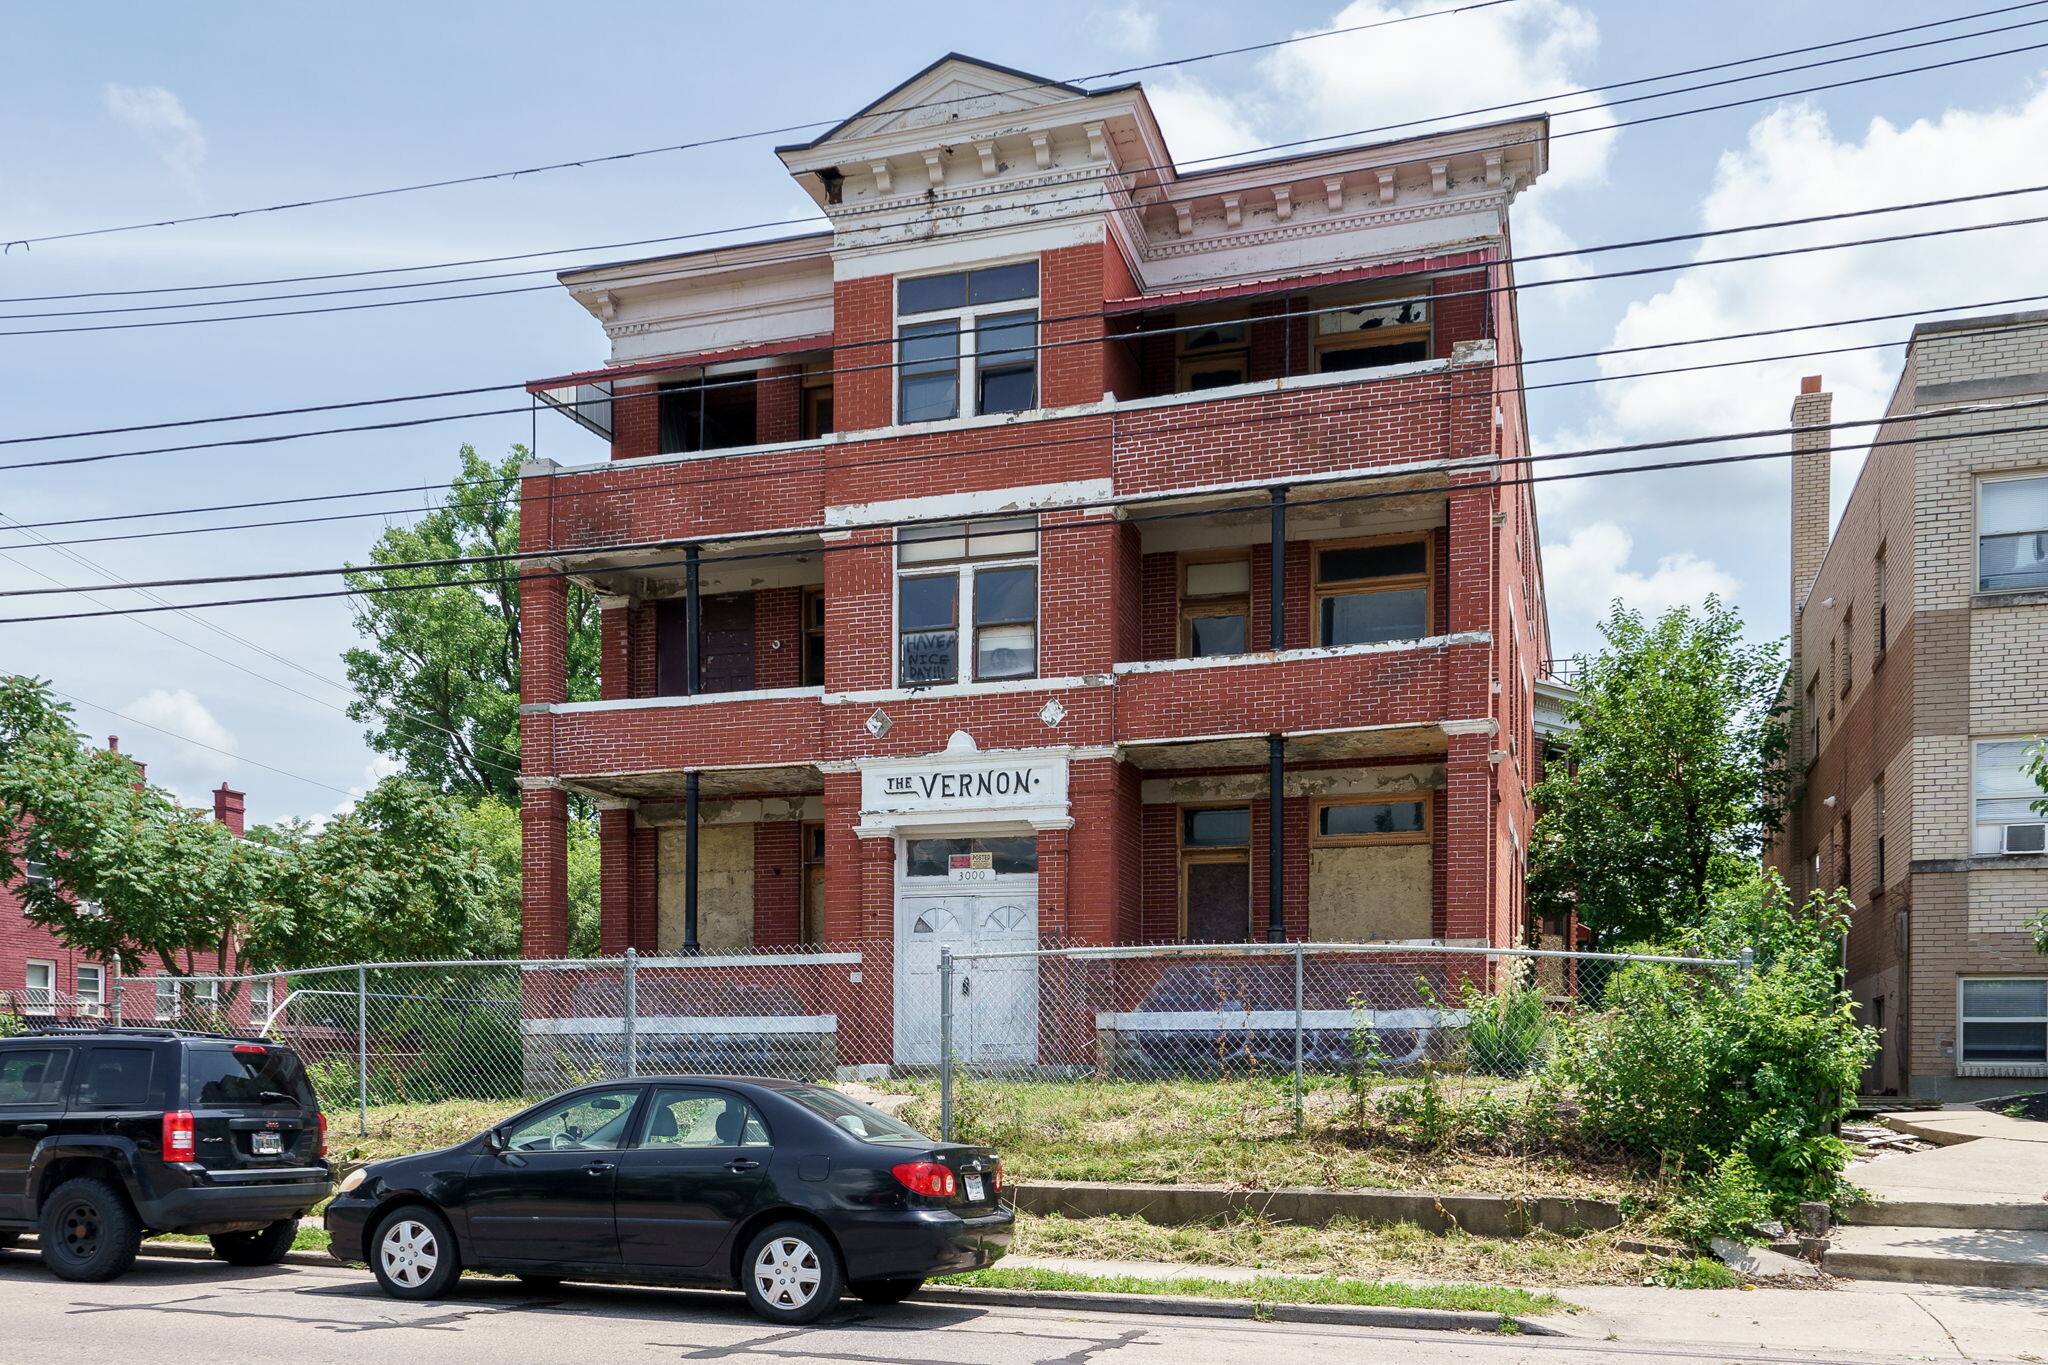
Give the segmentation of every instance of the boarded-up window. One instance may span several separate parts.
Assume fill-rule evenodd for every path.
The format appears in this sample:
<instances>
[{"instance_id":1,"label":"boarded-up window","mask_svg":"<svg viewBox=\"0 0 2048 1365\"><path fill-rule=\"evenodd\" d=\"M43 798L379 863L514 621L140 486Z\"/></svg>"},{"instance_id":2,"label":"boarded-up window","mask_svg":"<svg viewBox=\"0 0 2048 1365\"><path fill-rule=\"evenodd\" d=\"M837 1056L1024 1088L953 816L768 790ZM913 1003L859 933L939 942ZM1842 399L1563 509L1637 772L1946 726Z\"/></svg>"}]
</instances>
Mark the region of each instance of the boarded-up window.
<instances>
[{"instance_id":1,"label":"boarded-up window","mask_svg":"<svg viewBox=\"0 0 2048 1365\"><path fill-rule=\"evenodd\" d=\"M1432 897L1431 802L1426 792L1402 795L1328 799L1315 804L1311 828L1309 882L1309 931L1312 940L1340 942L1397 941L1432 937Z\"/></svg>"}]
</instances>

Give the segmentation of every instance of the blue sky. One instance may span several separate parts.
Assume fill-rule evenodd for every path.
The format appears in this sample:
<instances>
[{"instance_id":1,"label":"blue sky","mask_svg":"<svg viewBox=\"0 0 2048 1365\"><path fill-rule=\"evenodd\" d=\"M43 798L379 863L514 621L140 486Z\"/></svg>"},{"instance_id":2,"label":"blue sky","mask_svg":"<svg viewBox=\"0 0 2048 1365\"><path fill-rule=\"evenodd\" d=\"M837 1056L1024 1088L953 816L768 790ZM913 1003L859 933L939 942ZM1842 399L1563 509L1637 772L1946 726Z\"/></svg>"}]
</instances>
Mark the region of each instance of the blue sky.
<instances>
[{"instance_id":1,"label":"blue sky","mask_svg":"<svg viewBox=\"0 0 2048 1365\"><path fill-rule=\"evenodd\" d=\"M787 5L768 10L620 2L589 13L528 4L37 8L9 18L15 63L0 96L0 239L232 209L843 116L948 49L1063 78L1437 7L1445 3L1035 4L991 26L992 7L951 4ZM1492 9L1143 75L1182 159L1525 98L1560 115L1551 176L1516 207L1517 248L1525 253L2046 181L2048 49L1768 104L1602 132L1606 121L2048 40L2047 26L1608 111L1562 92L1992 8L1888 2L1642 4L1521 0ZM803 216L810 208L762 139L476 186L21 248L0 257L0 297L207 283L582 246ZM601 331L563 292L269 320L0 339L0 435L34 434L522 380L602 363ZM353 633L341 601L0 628L0 669L36 672L79 700L89 730L116 734L188 799L223 781L249 791L255 819L325 813L379 772L334 683ZM1737 266L1530 289L1523 305L1523 342L1532 357L2048 292L2048 234L2036 226ZM1585 647L1603 603L1618 595L1651 609L1721 590L1766 634L1784 630L1784 467L1765 463L1692 474L1601 479L1544 491L1546 561L1559 648ZM525 415L0 475L0 515L24 521L446 480L460 441L496 454L530 434ZM1801 373L1827 373L1842 417L1871 416L1891 382L1897 351L1555 390L1532 398L1532 431L1549 450L1779 424ZM97 569L44 549L4 549L0 586L280 569L362 558L380 519L76 547ZM2042 212L2025 199L1566 263L1530 278ZM1677 354L1684 360L1903 338L1904 322ZM175 433L0 448L0 460L180 443ZM540 453L571 461L597 453L569 424L542 419ZM2048 5L1883 44L2048 18ZM100 706L229 751L231 758L112 717ZM234 428L250 435L330 423L295 418ZM1544 367L1537 380L1599 374L1588 362ZM352 506L399 513L424 501L414 494ZM9 315L92 303L5 304ZM1856 464L1838 459L1838 498Z\"/></svg>"}]
</instances>

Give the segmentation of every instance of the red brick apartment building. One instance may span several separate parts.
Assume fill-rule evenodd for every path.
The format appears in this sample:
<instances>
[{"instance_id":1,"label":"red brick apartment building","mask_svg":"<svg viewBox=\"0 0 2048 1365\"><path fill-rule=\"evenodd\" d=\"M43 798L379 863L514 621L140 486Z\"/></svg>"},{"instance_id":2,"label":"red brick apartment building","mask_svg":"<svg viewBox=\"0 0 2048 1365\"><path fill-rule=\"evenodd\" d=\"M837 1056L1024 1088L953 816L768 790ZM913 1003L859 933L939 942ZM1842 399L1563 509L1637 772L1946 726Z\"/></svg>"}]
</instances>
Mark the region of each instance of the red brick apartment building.
<instances>
[{"instance_id":1,"label":"red brick apartment building","mask_svg":"<svg viewBox=\"0 0 2048 1365\"><path fill-rule=\"evenodd\" d=\"M566 272L561 280L612 339L608 367L533 383L536 395L611 440L609 462L525 469L522 547L545 555L521 584L526 954L563 954L565 799L581 792L601 811L604 948L669 953L850 941L896 946L863 971L866 991L927 1002L935 953L1044 944L1264 940L1521 942L1534 679L1549 646L1533 502L1526 486L1496 486L1526 446L1507 210L1547 164L1547 122L1538 118L1190 171L1175 168L1140 85L1086 91L953 54L933 64L817 140L778 151L830 224L814 234ZM564 576L596 591L602 610L602 699L564 700Z\"/></svg>"},{"instance_id":2,"label":"red brick apartment building","mask_svg":"<svg viewBox=\"0 0 2048 1365\"><path fill-rule=\"evenodd\" d=\"M177 983L152 968L145 978L129 977L124 986L111 965L66 947L52 931L26 919L19 885L0 884L0 1011L30 1020L113 1018L118 993L124 1023L141 1024L181 1019L189 1006L205 1006L219 997L214 983ZM239 836L243 832L246 796L223 785L213 793L213 816ZM272 989L260 982L246 998L267 1015ZM197 954L193 970L204 973L219 972L218 954ZM28 863L23 870L26 878L39 879L47 874L40 864ZM109 747L118 748L118 739L110 738Z\"/></svg>"},{"instance_id":3,"label":"red brick apartment building","mask_svg":"<svg viewBox=\"0 0 2048 1365\"><path fill-rule=\"evenodd\" d=\"M2039 402L2048 392L2048 311L1944 320L1915 326L1892 403L1832 535L1829 529L1829 432L1806 431L1795 442L1792 505L1793 682L1804 790L1776 859L1796 889L1843 886L1856 905L1846 955L1847 981L1866 1023L1882 1031L1882 1050L1864 1083L1870 1091L1965 1100L2036 1088L2048 1074L2048 959L2035 951L2027 922L2048 909L2048 820L2030 807L2042 794L2021 769L2029 739L2048 733L2048 690L2039 663L2048 653L2048 434L2020 429L2042 420L2039 408L1924 416L1963 405ZM1827 423L1832 400L1814 377L1794 402L1794 425Z\"/></svg>"}]
</instances>

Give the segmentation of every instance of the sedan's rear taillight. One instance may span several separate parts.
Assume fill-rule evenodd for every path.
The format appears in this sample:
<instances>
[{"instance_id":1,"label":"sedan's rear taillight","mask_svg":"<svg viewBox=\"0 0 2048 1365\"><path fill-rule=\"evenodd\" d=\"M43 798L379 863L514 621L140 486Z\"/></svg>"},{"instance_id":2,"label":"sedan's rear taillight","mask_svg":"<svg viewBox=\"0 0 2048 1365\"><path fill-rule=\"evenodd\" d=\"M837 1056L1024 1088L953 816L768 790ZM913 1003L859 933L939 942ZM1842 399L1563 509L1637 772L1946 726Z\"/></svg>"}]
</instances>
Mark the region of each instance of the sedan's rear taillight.
<instances>
[{"instance_id":1,"label":"sedan's rear taillight","mask_svg":"<svg viewBox=\"0 0 2048 1365\"><path fill-rule=\"evenodd\" d=\"M950 1198L958 1192L957 1178L951 1169L937 1162L921 1161L896 1165L892 1169L893 1176L907 1188L916 1193L938 1198Z\"/></svg>"},{"instance_id":2,"label":"sedan's rear taillight","mask_svg":"<svg viewBox=\"0 0 2048 1365\"><path fill-rule=\"evenodd\" d=\"M324 1159L328 1154L327 1131L328 1124L326 1115L322 1112L316 1115L318 1137L317 1144L316 1157Z\"/></svg>"},{"instance_id":3,"label":"sedan's rear taillight","mask_svg":"<svg viewBox=\"0 0 2048 1365\"><path fill-rule=\"evenodd\" d=\"M188 1111L168 1112L163 1116L161 1130L162 1160L170 1161L192 1161L196 1159L196 1133L194 1115Z\"/></svg>"}]
</instances>

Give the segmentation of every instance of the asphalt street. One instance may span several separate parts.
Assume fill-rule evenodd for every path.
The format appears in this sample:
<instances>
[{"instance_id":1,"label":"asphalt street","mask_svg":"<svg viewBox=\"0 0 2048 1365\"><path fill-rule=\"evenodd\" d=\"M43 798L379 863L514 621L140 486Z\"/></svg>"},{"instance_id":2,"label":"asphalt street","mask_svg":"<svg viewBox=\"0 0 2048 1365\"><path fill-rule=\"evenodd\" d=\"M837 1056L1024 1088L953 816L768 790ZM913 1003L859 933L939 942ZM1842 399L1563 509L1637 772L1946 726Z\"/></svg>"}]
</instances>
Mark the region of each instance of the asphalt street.
<instances>
[{"instance_id":1,"label":"asphalt street","mask_svg":"<svg viewBox=\"0 0 2048 1365\"><path fill-rule=\"evenodd\" d=\"M0 1363L15 1365L79 1358L148 1360L153 1365L279 1360L379 1365L429 1361L494 1365L566 1360L641 1361L888 1362L899 1365L1298 1365L1306 1362L1367 1360L1386 1365L1727 1365L1727 1347L1352 1329L1249 1321L917 1303L875 1309L852 1301L812 1328L775 1329L752 1318L737 1295L572 1285L542 1295L509 1280L465 1279L458 1299L413 1304L386 1298L364 1271L292 1266L247 1271L212 1262L143 1258L126 1278L103 1285L69 1284L48 1276L32 1253L0 1252ZM1760 1353L1743 1351L1742 1365L1868 1362L1882 1357L1856 1351Z\"/></svg>"}]
</instances>

